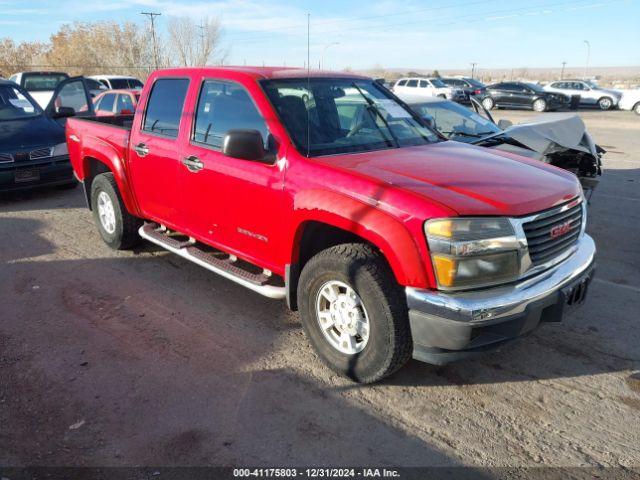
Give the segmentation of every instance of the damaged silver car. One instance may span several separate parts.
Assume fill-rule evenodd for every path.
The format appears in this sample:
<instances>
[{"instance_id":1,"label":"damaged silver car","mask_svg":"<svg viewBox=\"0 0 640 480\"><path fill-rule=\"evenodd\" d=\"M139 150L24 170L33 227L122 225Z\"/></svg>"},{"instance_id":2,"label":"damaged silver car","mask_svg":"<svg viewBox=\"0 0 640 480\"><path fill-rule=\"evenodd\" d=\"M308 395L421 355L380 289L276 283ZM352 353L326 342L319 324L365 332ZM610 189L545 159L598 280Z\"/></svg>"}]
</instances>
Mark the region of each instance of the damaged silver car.
<instances>
[{"instance_id":1,"label":"damaged silver car","mask_svg":"<svg viewBox=\"0 0 640 480\"><path fill-rule=\"evenodd\" d=\"M490 113L475 99L471 99L473 110L453 102L439 98L434 98L399 96L406 103L428 123L448 139L490 148L495 148L515 153L542 161L570 171L578 176L586 193L590 195L596 187L602 172L602 156L606 151L596 144L587 131L583 121L578 115L571 113L548 114L533 122L517 125L505 120L496 123Z\"/></svg>"}]
</instances>

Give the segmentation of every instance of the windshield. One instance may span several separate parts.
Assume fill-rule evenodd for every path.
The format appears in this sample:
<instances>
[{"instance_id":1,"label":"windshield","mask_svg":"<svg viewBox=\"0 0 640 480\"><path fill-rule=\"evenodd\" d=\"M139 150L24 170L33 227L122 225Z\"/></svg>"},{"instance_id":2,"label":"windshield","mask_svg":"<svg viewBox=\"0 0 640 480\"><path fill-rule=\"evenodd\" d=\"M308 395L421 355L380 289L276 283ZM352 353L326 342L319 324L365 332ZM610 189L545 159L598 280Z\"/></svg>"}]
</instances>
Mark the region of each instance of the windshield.
<instances>
[{"instance_id":1,"label":"windshield","mask_svg":"<svg viewBox=\"0 0 640 480\"><path fill-rule=\"evenodd\" d=\"M481 82L475 79L469 78L465 78L464 80L470 84L472 86L476 88L485 88L485 85Z\"/></svg>"},{"instance_id":2,"label":"windshield","mask_svg":"<svg viewBox=\"0 0 640 480\"><path fill-rule=\"evenodd\" d=\"M437 78L432 78L428 80L431 82L434 87L439 88L447 87L447 86L441 79Z\"/></svg>"},{"instance_id":3,"label":"windshield","mask_svg":"<svg viewBox=\"0 0 640 480\"><path fill-rule=\"evenodd\" d=\"M3 84L0 87L0 121L5 120L15 120L35 117L39 116L42 112L39 106L33 102L24 93L14 86Z\"/></svg>"},{"instance_id":4,"label":"windshield","mask_svg":"<svg viewBox=\"0 0 640 480\"><path fill-rule=\"evenodd\" d=\"M502 131L495 124L474 112L454 102L446 101L437 102L419 103L410 105L420 116L426 120L443 135L452 140L467 142L472 142L478 139Z\"/></svg>"},{"instance_id":5,"label":"windshield","mask_svg":"<svg viewBox=\"0 0 640 480\"><path fill-rule=\"evenodd\" d=\"M414 114L403 107L387 92L369 80L342 78L302 79L270 80L261 82L265 91L298 150L303 154L310 156L350 153L428 144L438 141L438 136L422 124Z\"/></svg>"},{"instance_id":6,"label":"windshield","mask_svg":"<svg viewBox=\"0 0 640 480\"><path fill-rule=\"evenodd\" d=\"M584 83L588 85L590 88L594 89L598 89L600 88L598 84L592 81L584 81Z\"/></svg>"},{"instance_id":7,"label":"windshield","mask_svg":"<svg viewBox=\"0 0 640 480\"><path fill-rule=\"evenodd\" d=\"M53 91L59 83L68 78L68 75L61 73L24 73L22 76L22 86L28 91L34 92L43 91Z\"/></svg>"}]
</instances>

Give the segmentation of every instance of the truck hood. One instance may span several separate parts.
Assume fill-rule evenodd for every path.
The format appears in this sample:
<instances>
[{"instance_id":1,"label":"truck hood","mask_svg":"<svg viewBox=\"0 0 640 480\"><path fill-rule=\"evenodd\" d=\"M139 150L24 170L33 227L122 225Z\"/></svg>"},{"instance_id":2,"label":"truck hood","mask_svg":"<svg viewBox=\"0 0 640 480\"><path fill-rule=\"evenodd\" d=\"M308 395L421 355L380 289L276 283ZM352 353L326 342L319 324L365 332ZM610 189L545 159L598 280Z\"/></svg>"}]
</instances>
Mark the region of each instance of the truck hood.
<instances>
[{"instance_id":1,"label":"truck hood","mask_svg":"<svg viewBox=\"0 0 640 480\"><path fill-rule=\"evenodd\" d=\"M581 193L579 182L575 176L558 168L530 159L502 151L491 150L462 143L447 141L430 145L320 158L323 163L356 172L421 196L452 209L461 215L497 215L520 216L547 209L576 197Z\"/></svg>"}]
</instances>

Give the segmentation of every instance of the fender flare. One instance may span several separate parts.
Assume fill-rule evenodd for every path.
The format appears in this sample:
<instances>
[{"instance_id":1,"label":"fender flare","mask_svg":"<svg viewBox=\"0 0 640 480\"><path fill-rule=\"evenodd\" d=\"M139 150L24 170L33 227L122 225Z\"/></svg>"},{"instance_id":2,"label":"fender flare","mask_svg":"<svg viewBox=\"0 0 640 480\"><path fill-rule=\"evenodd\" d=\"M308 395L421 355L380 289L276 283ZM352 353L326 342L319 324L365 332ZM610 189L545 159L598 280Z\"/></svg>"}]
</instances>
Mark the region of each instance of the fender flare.
<instances>
[{"instance_id":1,"label":"fender flare","mask_svg":"<svg viewBox=\"0 0 640 480\"><path fill-rule=\"evenodd\" d=\"M386 259L400 285L427 288L430 283L426 264L413 234L408 230L407 226L395 217L379 208L376 200L365 202L340 193L316 189L297 193L294 202L294 233L291 244L291 265L298 262L301 239L308 222L317 222L329 225L359 236L376 247Z\"/></svg>"},{"instance_id":2,"label":"fender flare","mask_svg":"<svg viewBox=\"0 0 640 480\"><path fill-rule=\"evenodd\" d=\"M120 195L129 213L136 216L140 216L139 208L136 199L134 198L123 160L118 155L116 150L112 146L93 137L89 137L84 140L82 147L82 160L83 178L80 180L84 180L89 172L89 163L94 160L105 165L113 174L119 190ZM90 192L91 185L84 185L88 192Z\"/></svg>"}]
</instances>

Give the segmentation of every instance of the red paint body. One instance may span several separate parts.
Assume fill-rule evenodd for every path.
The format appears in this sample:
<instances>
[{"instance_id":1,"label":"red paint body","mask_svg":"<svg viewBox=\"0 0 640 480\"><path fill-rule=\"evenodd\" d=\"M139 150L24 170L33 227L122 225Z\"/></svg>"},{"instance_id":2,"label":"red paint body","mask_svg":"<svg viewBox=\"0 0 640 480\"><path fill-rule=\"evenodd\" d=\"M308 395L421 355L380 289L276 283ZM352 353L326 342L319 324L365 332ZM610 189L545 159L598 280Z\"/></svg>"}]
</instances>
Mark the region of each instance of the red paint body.
<instances>
[{"instance_id":1,"label":"red paint body","mask_svg":"<svg viewBox=\"0 0 640 480\"><path fill-rule=\"evenodd\" d=\"M296 150L258 83L262 79L306 76L306 71L268 68L208 68L163 70L152 74L142 92L131 131L109 125L72 118L67 122L67 138L74 134L80 142L68 141L72 164L80 181L86 177L89 158L104 163L115 175L124 202L132 214L157 222L281 275L286 265L297 262L299 240L308 222L321 222L356 234L377 246L387 259L399 284L421 288L436 288L423 229L425 220L438 217L483 215L520 216L547 209L580 195L579 181L572 174L537 161L502 152L449 141L425 146L311 158L306 158ZM271 165L232 158L190 142L190 134L201 83L206 79L228 79L242 84L250 94L279 145L278 161ZM190 78L178 139L171 140L141 132L141 126L147 98L156 79L164 77ZM191 174L179 160L190 155L197 155L206 167L197 174ZM144 142L152 153L141 159L129 146Z\"/></svg>"}]
</instances>

